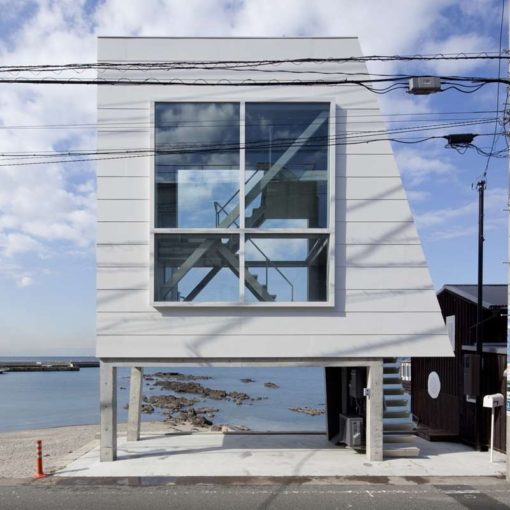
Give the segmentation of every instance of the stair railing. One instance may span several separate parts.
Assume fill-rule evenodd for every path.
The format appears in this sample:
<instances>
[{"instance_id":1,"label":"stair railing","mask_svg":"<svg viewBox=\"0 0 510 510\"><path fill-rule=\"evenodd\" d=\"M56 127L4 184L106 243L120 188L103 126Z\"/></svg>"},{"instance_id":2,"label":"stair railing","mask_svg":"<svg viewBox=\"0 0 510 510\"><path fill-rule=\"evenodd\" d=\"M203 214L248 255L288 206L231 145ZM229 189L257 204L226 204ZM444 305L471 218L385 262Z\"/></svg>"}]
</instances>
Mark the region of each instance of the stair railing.
<instances>
[{"instance_id":1,"label":"stair railing","mask_svg":"<svg viewBox=\"0 0 510 510\"><path fill-rule=\"evenodd\" d=\"M276 270L285 281L289 285L291 293L291 301L294 301L294 285L285 275L269 258L251 238L247 239L257 250L264 258L266 262L265 269L266 288L267 288L269 293L268 282L268 274L269 266Z\"/></svg>"},{"instance_id":2,"label":"stair railing","mask_svg":"<svg viewBox=\"0 0 510 510\"><path fill-rule=\"evenodd\" d=\"M228 216L228 212L226 211L226 207L231 203L240 192L239 188L228 200L225 204L221 205L219 202L215 201L213 202L215 210L216 220L216 227L220 227L220 215L222 211L226 216ZM252 175L245 181L245 184L248 184L250 181L257 173L255 170ZM235 221L234 223L239 227Z\"/></svg>"},{"instance_id":3,"label":"stair railing","mask_svg":"<svg viewBox=\"0 0 510 510\"><path fill-rule=\"evenodd\" d=\"M251 238L247 239L264 258L266 263L265 266L265 284L268 289L268 281L269 267L272 267L284 280L288 284L290 288L291 296L291 301L294 301L294 285L285 275L271 260L255 242ZM214 202L214 204L219 206L219 210L217 213L217 225L218 223L218 212L222 211L226 213L225 208L228 204L234 197L232 197L227 203L222 206L217 202ZM234 224L239 228L239 224L234 220Z\"/></svg>"}]
</instances>

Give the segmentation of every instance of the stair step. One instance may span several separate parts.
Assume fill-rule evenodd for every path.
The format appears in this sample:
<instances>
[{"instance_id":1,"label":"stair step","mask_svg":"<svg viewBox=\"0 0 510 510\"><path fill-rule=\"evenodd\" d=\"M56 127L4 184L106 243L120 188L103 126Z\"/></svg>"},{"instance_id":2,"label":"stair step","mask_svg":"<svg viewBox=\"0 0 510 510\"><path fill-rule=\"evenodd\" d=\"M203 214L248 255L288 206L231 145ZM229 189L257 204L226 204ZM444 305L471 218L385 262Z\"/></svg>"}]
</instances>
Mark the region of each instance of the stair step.
<instances>
[{"instance_id":1,"label":"stair step","mask_svg":"<svg viewBox=\"0 0 510 510\"><path fill-rule=\"evenodd\" d=\"M390 411L390 412L395 410L395 408L405 408L409 413L411 412L407 401L385 401L384 408L385 411Z\"/></svg>"},{"instance_id":2,"label":"stair step","mask_svg":"<svg viewBox=\"0 0 510 510\"><path fill-rule=\"evenodd\" d=\"M389 368L394 368L399 369L400 367L400 363L396 362L385 362L384 361L383 366L384 369Z\"/></svg>"},{"instance_id":3,"label":"stair step","mask_svg":"<svg viewBox=\"0 0 510 510\"><path fill-rule=\"evenodd\" d=\"M414 443L417 437L413 434L405 433L400 434L396 433L393 434L384 434L383 437L383 442L384 444L389 443Z\"/></svg>"},{"instance_id":4,"label":"stair step","mask_svg":"<svg viewBox=\"0 0 510 510\"><path fill-rule=\"evenodd\" d=\"M386 404L386 405L390 404L395 406L395 402L404 402L407 404L409 401L409 395L405 394L399 395L391 394L385 394L384 396L384 400Z\"/></svg>"},{"instance_id":5,"label":"stair step","mask_svg":"<svg viewBox=\"0 0 510 510\"><path fill-rule=\"evenodd\" d=\"M405 393L401 385L386 385L389 386L395 386L393 387L384 387L384 395L387 396L401 396L405 394Z\"/></svg>"},{"instance_id":6,"label":"stair step","mask_svg":"<svg viewBox=\"0 0 510 510\"><path fill-rule=\"evenodd\" d=\"M404 432L413 432L414 428L414 424L412 422L390 423L386 423L387 419L384 419L384 424L383 429L384 433L391 433L395 432L399 433Z\"/></svg>"},{"instance_id":7,"label":"stair step","mask_svg":"<svg viewBox=\"0 0 510 510\"><path fill-rule=\"evenodd\" d=\"M415 457L419 455L420 451L418 447L414 446L400 445L396 444L394 445L384 445L383 449L383 453L384 457Z\"/></svg>"},{"instance_id":8,"label":"stair step","mask_svg":"<svg viewBox=\"0 0 510 510\"><path fill-rule=\"evenodd\" d=\"M401 380L400 375L394 374L385 374L384 378L383 379L383 385L385 386L391 384L396 384L401 385Z\"/></svg>"},{"instance_id":9,"label":"stair step","mask_svg":"<svg viewBox=\"0 0 510 510\"><path fill-rule=\"evenodd\" d=\"M384 411L383 416L385 418L406 418L412 421L411 414L408 408L406 407L397 407L393 408L388 408Z\"/></svg>"},{"instance_id":10,"label":"stair step","mask_svg":"<svg viewBox=\"0 0 510 510\"><path fill-rule=\"evenodd\" d=\"M391 424L397 424L401 423L405 424L408 423L412 423L412 420L409 420L410 415L409 413L409 417L384 417L383 421L384 425Z\"/></svg>"}]
</instances>

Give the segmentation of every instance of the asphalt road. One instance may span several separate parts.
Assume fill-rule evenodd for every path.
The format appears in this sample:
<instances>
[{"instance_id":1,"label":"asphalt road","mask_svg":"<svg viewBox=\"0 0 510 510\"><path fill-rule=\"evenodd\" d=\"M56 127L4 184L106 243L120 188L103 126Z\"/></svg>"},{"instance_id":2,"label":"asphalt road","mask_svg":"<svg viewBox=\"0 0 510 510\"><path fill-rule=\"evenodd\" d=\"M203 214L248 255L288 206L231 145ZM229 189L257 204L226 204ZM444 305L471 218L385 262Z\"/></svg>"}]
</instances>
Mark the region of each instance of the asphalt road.
<instances>
[{"instance_id":1,"label":"asphalt road","mask_svg":"<svg viewBox=\"0 0 510 510\"><path fill-rule=\"evenodd\" d=\"M432 510L449 509L497 510L510 509L510 485L503 481L466 485L409 484L405 485L373 484L309 484L225 485L203 484L176 485L164 483L132 483L128 481L112 483L96 480L75 480L71 483L25 482L10 483L4 479L0 485L0 510L75 510L107 509L112 510L206 509L237 510L251 509L300 510L347 509L415 510L422 509Z\"/></svg>"}]
</instances>

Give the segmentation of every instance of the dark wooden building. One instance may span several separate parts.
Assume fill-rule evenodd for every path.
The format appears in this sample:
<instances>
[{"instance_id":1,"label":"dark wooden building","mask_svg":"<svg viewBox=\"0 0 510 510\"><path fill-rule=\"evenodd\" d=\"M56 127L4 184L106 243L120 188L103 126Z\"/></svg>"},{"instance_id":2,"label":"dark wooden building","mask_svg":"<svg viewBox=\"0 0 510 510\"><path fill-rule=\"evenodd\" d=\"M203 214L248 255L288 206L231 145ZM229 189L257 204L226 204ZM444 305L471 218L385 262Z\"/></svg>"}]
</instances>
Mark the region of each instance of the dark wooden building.
<instances>
[{"instance_id":1,"label":"dark wooden building","mask_svg":"<svg viewBox=\"0 0 510 510\"><path fill-rule=\"evenodd\" d=\"M429 440L458 440L474 446L476 435L475 408L474 399L465 394L464 383L464 357L475 352L475 341L477 290L477 285L445 285L438 293L438 300L449 331L455 354L455 358L413 358L411 372L412 411L418 424L418 433ZM483 327L482 334L483 342L482 395L498 393L506 394L506 381L504 372L506 367L507 311L507 285L485 285L483 295ZM502 451L506 450L506 413L504 407L495 410L495 449ZM490 409L484 409L485 420L482 435L483 444L488 446L490 441Z\"/></svg>"}]
</instances>

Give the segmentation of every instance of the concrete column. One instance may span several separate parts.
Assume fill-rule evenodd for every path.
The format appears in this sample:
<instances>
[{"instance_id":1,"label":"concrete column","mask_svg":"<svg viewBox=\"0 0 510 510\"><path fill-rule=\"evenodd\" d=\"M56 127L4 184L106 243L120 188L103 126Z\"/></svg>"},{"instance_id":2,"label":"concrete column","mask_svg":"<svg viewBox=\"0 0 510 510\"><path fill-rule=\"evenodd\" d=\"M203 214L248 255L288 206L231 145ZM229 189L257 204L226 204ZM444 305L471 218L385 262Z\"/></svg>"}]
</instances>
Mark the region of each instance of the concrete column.
<instances>
[{"instance_id":1,"label":"concrete column","mask_svg":"<svg viewBox=\"0 0 510 510\"><path fill-rule=\"evenodd\" d=\"M367 398L366 415L366 450L368 461L383 461L383 359L372 362L368 369L368 384L369 394Z\"/></svg>"},{"instance_id":2,"label":"concrete column","mask_svg":"<svg viewBox=\"0 0 510 510\"><path fill-rule=\"evenodd\" d=\"M117 369L110 364L101 361L100 364L100 462L114 461L117 456L117 387Z\"/></svg>"},{"instance_id":3,"label":"concrete column","mask_svg":"<svg viewBox=\"0 0 510 510\"><path fill-rule=\"evenodd\" d=\"M130 392L128 414L127 441L138 441L140 437L141 407L143 376L143 368L139 367L134 367L131 369L130 382Z\"/></svg>"}]
</instances>

